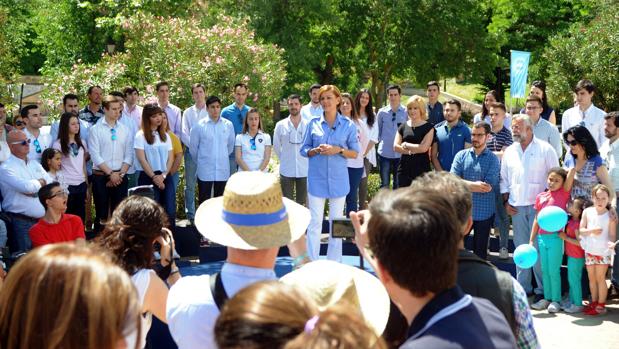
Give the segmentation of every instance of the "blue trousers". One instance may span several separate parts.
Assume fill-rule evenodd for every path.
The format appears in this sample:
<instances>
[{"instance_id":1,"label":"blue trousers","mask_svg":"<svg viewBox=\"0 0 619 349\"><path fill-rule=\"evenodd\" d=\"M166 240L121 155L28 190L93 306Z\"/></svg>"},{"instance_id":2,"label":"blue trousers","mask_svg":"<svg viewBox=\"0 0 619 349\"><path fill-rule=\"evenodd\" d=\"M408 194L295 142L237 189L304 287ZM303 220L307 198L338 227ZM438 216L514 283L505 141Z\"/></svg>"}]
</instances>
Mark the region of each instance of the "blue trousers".
<instances>
[{"instance_id":1,"label":"blue trousers","mask_svg":"<svg viewBox=\"0 0 619 349\"><path fill-rule=\"evenodd\" d=\"M345 213L348 218L350 211L358 211L358 190L364 170L363 166L362 168L354 168L348 167L349 182L350 186L350 190L346 197L346 206Z\"/></svg>"},{"instance_id":2,"label":"blue trousers","mask_svg":"<svg viewBox=\"0 0 619 349\"><path fill-rule=\"evenodd\" d=\"M495 200L496 208L494 224L495 224L495 228L499 230L500 234L500 247L508 248L509 236L509 216L506 211L504 206L503 201L502 195L499 190L495 190Z\"/></svg>"},{"instance_id":3,"label":"blue trousers","mask_svg":"<svg viewBox=\"0 0 619 349\"><path fill-rule=\"evenodd\" d=\"M170 226L175 227L176 209L176 188L174 184L173 176L167 176L164 182L165 186L163 190L159 189L153 182L151 178L146 175L143 171L140 171L140 174L138 178L138 185L153 185L154 193L154 198L165 210L169 220ZM154 172L159 174L159 171Z\"/></svg>"},{"instance_id":4,"label":"blue trousers","mask_svg":"<svg viewBox=\"0 0 619 349\"><path fill-rule=\"evenodd\" d=\"M524 244L528 244L530 239L530 234L532 227L533 221L536 215L536 212L532 204L528 206L520 206L514 207L519 211L514 215L512 217L515 247ZM518 281L527 293L531 293L533 291L539 295L543 295L543 289L541 265L539 259L532 268L523 269L516 266L517 276ZM533 290L532 291L532 276L534 276L538 287ZM534 241L536 249L540 250L537 245L537 241Z\"/></svg>"},{"instance_id":5,"label":"blue trousers","mask_svg":"<svg viewBox=\"0 0 619 349\"><path fill-rule=\"evenodd\" d=\"M397 189L399 187L398 183L397 174L397 169L399 165L400 158L388 158L378 155L379 163L379 169L381 181L381 188L389 188L390 182L390 177L393 176L393 189Z\"/></svg>"},{"instance_id":6,"label":"blue trousers","mask_svg":"<svg viewBox=\"0 0 619 349\"><path fill-rule=\"evenodd\" d=\"M185 170L184 174L185 182L184 194L185 206L185 212L188 219L193 220L195 216L195 190L197 182L197 165L192 158L188 149L185 149L184 158L184 164Z\"/></svg>"}]
</instances>

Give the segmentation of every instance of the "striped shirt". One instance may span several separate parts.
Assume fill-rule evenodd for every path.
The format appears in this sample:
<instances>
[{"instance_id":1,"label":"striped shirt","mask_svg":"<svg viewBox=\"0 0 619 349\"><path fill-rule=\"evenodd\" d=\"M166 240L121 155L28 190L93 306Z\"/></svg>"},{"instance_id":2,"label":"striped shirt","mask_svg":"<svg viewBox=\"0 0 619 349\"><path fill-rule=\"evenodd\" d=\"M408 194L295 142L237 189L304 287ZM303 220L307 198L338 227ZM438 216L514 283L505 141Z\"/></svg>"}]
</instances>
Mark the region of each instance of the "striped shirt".
<instances>
[{"instance_id":1,"label":"striped shirt","mask_svg":"<svg viewBox=\"0 0 619 349\"><path fill-rule=\"evenodd\" d=\"M491 151L496 152L502 151L503 147L507 147L513 143L512 135L510 131L504 126L503 126L501 130L497 133L491 132L491 136L488 140L486 144L487 148Z\"/></svg>"}]
</instances>

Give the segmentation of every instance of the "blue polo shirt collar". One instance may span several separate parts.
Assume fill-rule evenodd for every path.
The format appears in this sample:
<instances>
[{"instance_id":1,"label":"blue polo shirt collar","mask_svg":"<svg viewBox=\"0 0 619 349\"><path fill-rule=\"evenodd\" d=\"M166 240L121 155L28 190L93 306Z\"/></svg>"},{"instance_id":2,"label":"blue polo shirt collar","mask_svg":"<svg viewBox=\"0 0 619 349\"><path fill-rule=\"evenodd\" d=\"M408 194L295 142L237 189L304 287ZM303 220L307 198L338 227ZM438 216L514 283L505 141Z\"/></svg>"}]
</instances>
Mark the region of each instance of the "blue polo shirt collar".
<instances>
[{"instance_id":1,"label":"blue polo shirt collar","mask_svg":"<svg viewBox=\"0 0 619 349\"><path fill-rule=\"evenodd\" d=\"M464 299L463 298L467 296L462 290L457 285L449 289L445 290L437 295L425 305L413 320L409 328L407 337L419 336L423 334L418 332L423 330L424 332L429 328L425 328L428 323L432 320L432 318L444 309Z\"/></svg>"}]
</instances>

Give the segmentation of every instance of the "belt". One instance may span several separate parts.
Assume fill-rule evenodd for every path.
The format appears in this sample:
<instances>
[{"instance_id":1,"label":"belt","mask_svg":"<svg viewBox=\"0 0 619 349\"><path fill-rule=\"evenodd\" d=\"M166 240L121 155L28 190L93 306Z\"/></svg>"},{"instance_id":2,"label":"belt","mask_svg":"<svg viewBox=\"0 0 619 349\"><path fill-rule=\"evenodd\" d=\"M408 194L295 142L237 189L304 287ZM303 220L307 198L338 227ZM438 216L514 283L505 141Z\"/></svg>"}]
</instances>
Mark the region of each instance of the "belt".
<instances>
[{"instance_id":1,"label":"belt","mask_svg":"<svg viewBox=\"0 0 619 349\"><path fill-rule=\"evenodd\" d=\"M92 172L94 175L102 176L106 176L108 175L103 172L104 171L93 169ZM111 172L118 172L121 170L114 170Z\"/></svg>"},{"instance_id":2,"label":"belt","mask_svg":"<svg viewBox=\"0 0 619 349\"><path fill-rule=\"evenodd\" d=\"M20 220L31 221L37 222L39 220L36 218L34 218L23 214L10 212L6 212L11 218Z\"/></svg>"}]
</instances>

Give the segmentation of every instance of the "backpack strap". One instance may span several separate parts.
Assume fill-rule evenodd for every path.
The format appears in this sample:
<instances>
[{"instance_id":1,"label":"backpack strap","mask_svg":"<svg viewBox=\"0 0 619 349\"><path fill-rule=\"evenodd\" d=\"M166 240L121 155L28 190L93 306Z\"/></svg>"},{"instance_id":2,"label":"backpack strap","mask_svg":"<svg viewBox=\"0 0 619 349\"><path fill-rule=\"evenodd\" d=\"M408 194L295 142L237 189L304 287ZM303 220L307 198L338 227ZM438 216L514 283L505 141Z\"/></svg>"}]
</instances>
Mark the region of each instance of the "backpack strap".
<instances>
[{"instance_id":1,"label":"backpack strap","mask_svg":"<svg viewBox=\"0 0 619 349\"><path fill-rule=\"evenodd\" d=\"M221 274L219 272L210 276L210 290L216 305L217 305L218 309L222 309L225 303L229 298L224 288L221 278Z\"/></svg>"}]
</instances>

